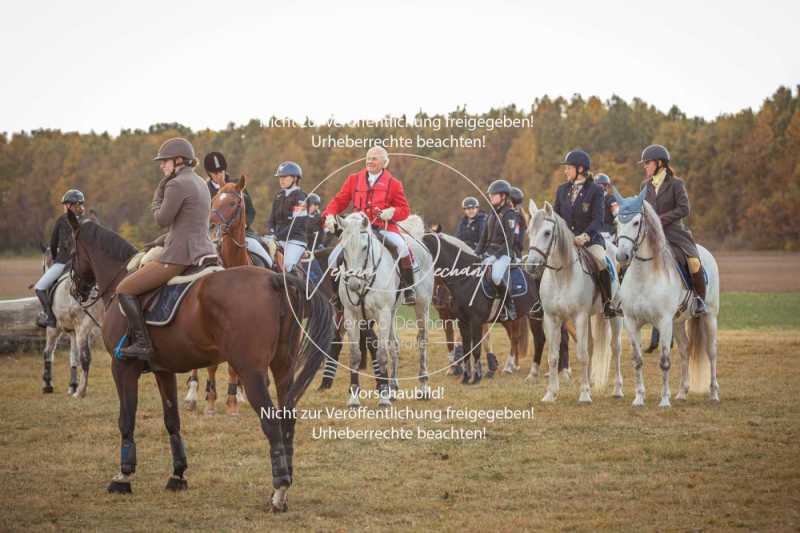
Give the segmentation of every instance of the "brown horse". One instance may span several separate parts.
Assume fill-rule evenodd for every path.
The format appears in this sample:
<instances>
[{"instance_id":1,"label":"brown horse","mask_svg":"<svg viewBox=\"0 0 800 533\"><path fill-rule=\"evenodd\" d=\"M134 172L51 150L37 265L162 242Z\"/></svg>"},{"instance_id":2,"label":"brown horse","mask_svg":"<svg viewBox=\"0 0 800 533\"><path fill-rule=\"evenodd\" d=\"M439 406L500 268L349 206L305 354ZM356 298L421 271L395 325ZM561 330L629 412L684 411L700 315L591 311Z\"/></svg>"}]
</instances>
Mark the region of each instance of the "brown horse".
<instances>
[{"instance_id":1,"label":"brown horse","mask_svg":"<svg viewBox=\"0 0 800 533\"><path fill-rule=\"evenodd\" d=\"M162 399L165 425L170 437L174 472L165 487L170 490L187 489L184 473L187 467L186 454L181 436L175 374L227 361L237 372L245 388L249 402L258 415L262 431L269 442L274 492L271 501L272 511L285 511L287 491L292 482L293 439L295 422L294 408L312 380L330 347L333 331L331 306L320 293L306 300L303 283L297 278L254 267L241 267L212 273L197 280L187 293L173 321L168 326L149 328L154 350L151 362ZM126 264L136 250L119 235L88 220L81 222L69 215L75 241L73 276L79 299L86 300L95 283L106 308L106 316L102 330L104 343L109 353L114 354L127 329L127 322L115 301L115 289L126 273ZM112 372L120 402L119 425L121 436L121 468L108 487L110 493L129 493L136 464L134 433L140 375L147 369L146 361L112 358ZM267 369L272 369L278 396L277 407L273 404L268 389ZM300 343L302 325L299 317L307 317L304 342Z\"/></svg>"},{"instance_id":2,"label":"brown horse","mask_svg":"<svg viewBox=\"0 0 800 533\"><path fill-rule=\"evenodd\" d=\"M245 242L245 213L243 192L246 186L246 178L243 174L238 183L226 183L217 193L212 200L212 207L210 215L210 224L219 227L219 251L223 265L227 268L255 265L247 250ZM228 415L235 416L239 415L239 406L237 394L240 387L239 378L232 366L228 364L229 379L227 392L226 409ZM213 415L216 411L216 375L218 364L207 367L206 398L206 415ZM188 381L189 390L184 403L189 411L195 411L197 403L198 370L194 368Z\"/></svg>"}]
</instances>

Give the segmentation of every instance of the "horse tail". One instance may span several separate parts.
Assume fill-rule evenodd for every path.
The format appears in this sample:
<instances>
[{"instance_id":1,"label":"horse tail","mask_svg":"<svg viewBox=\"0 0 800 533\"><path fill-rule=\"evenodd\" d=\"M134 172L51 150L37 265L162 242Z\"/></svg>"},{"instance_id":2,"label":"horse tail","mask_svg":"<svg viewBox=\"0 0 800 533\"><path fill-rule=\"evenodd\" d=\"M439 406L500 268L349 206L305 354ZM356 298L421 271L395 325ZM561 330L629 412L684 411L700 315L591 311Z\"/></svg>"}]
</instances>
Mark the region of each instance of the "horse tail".
<instances>
[{"instance_id":1,"label":"horse tail","mask_svg":"<svg viewBox=\"0 0 800 533\"><path fill-rule=\"evenodd\" d=\"M413 238L420 242L423 237L425 232L424 222L420 216L415 214L412 214L400 223L402 230L409 234Z\"/></svg>"},{"instance_id":2,"label":"horse tail","mask_svg":"<svg viewBox=\"0 0 800 533\"><path fill-rule=\"evenodd\" d=\"M707 350L709 333L706 321L701 317L695 317L688 320L688 333L689 343L688 347L689 361L689 390L693 393L702 393L708 391L710 380L710 370L709 355Z\"/></svg>"},{"instance_id":3,"label":"horse tail","mask_svg":"<svg viewBox=\"0 0 800 533\"><path fill-rule=\"evenodd\" d=\"M590 355L591 361L591 380L595 390L600 391L604 389L607 385L610 368L611 354L611 330L610 321L606 319L600 314L596 314L590 318L590 335L594 335L591 339Z\"/></svg>"},{"instance_id":4,"label":"horse tail","mask_svg":"<svg viewBox=\"0 0 800 533\"><path fill-rule=\"evenodd\" d=\"M305 301L305 309L308 317L303 334L303 339L293 366L296 374L288 390L286 408L294 408L313 380L317 372L328 355L334 335L334 323L332 306L321 290L314 291L310 299L305 300L305 281L288 274L285 278L290 286L300 295L299 301ZM291 316L291 320L298 320Z\"/></svg>"}]
</instances>

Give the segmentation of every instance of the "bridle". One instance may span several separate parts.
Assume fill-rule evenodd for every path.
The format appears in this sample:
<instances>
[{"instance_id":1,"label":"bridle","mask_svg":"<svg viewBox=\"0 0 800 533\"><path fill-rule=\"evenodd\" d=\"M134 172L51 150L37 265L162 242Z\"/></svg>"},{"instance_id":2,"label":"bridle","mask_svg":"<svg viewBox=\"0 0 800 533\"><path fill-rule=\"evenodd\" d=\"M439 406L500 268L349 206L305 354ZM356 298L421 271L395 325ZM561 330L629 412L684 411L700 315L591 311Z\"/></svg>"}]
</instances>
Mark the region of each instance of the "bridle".
<instances>
[{"instance_id":1,"label":"bridle","mask_svg":"<svg viewBox=\"0 0 800 533\"><path fill-rule=\"evenodd\" d=\"M361 248L366 252L361 270L352 274L347 265L346 250L346 246L343 251L343 261L345 269L344 278L346 292L349 303L354 306L360 306L364 314L364 302L366 294L370 291L376 279L377 273L383 258L383 253L379 254L377 262L374 262L373 249L373 237L374 235L369 227L360 231L359 235L367 235L367 244ZM351 292L347 282L351 278L355 278L363 282L361 290L356 293L358 300L354 302L351 296ZM372 268L372 273L369 275L365 274L371 259L373 261Z\"/></svg>"},{"instance_id":2,"label":"bridle","mask_svg":"<svg viewBox=\"0 0 800 533\"><path fill-rule=\"evenodd\" d=\"M211 212L218 217L221 223L211 225L221 228L222 237L228 236L238 248L245 248L247 244L238 242L232 235L230 232L232 226L239 220L244 202L243 197L243 193L239 192L237 196L237 204L230 218L226 218L220 210L212 207ZM225 194L232 194L227 192Z\"/></svg>"},{"instance_id":3,"label":"bridle","mask_svg":"<svg viewBox=\"0 0 800 533\"><path fill-rule=\"evenodd\" d=\"M632 248L633 260L637 259L644 262L654 259L655 254L648 258L641 257L637 254L638 250L646 235L645 220L643 213L639 212L641 218L638 230L635 238L631 238L626 235L618 235L618 241L625 239L629 240L632 244Z\"/></svg>"},{"instance_id":4,"label":"bridle","mask_svg":"<svg viewBox=\"0 0 800 533\"><path fill-rule=\"evenodd\" d=\"M70 277L72 284L70 291L71 296L76 300L82 309L95 323L99 327L98 323L87 310L104 297L115 284L115 282L119 275L127 270L127 260L110 280L107 286L103 288L99 288L95 279L92 285L94 287L84 296L82 288L89 284L81 277L78 271L79 261L79 251L82 247L78 238L81 229L78 229L74 235L75 245L75 249L73 257L73 266L71 270ZM94 297L91 296L92 292L97 292Z\"/></svg>"},{"instance_id":5,"label":"bridle","mask_svg":"<svg viewBox=\"0 0 800 533\"><path fill-rule=\"evenodd\" d=\"M543 221L553 223L553 233L551 238L545 251L543 251L536 246L529 246L529 252L535 252L543 258L544 262L542 266L555 272L559 272L572 263L566 264L559 267L555 267L549 264L548 261L550 255L557 237L557 230L556 232L557 223L556 219L552 217L546 217ZM576 258L573 263L579 259L576 253Z\"/></svg>"}]
</instances>

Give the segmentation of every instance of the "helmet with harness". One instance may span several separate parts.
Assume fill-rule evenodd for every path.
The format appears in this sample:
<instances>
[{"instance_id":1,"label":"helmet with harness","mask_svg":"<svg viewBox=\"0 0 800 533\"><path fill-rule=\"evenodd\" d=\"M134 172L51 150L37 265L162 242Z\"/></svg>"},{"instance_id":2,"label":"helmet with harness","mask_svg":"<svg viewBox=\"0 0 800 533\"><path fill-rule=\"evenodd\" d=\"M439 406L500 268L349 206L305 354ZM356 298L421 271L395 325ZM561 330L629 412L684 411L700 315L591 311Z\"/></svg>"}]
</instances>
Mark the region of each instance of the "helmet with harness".
<instances>
[{"instance_id":1,"label":"helmet with harness","mask_svg":"<svg viewBox=\"0 0 800 533\"><path fill-rule=\"evenodd\" d=\"M205 156L204 161L204 167L205 171L209 174L227 170L227 162L223 154L219 152L210 152Z\"/></svg>"},{"instance_id":2,"label":"helmet with harness","mask_svg":"<svg viewBox=\"0 0 800 533\"><path fill-rule=\"evenodd\" d=\"M670 160L670 154L665 146L656 144L647 146L642 152L639 163L643 164L649 161L661 161L665 165L669 164Z\"/></svg>"},{"instance_id":3,"label":"helmet with harness","mask_svg":"<svg viewBox=\"0 0 800 533\"><path fill-rule=\"evenodd\" d=\"M583 150L577 149L571 151L566 154L561 164L575 167L577 171L582 166L582 171L578 171L579 174L589 172L591 164L591 159L588 153Z\"/></svg>"},{"instance_id":4,"label":"helmet with harness","mask_svg":"<svg viewBox=\"0 0 800 533\"><path fill-rule=\"evenodd\" d=\"M308 206L315 205L319 207L321 204L321 198L316 193L312 193L307 196L306 201Z\"/></svg>"},{"instance_id":5,"label":"helmet with harness","mask_svg":"<svg viewBox=\"0 0 800 533\"><path fill-rule=\"evenodd\" d=\"M462 202L462 209L466 209L477 208L479 207L479 203L477 199L475 197L469 196L465 198L464 198Z\"/></svg>"},{"instance_id":6,"label":"helmet with harness","mask_svg":"<svg viewBox=\"0 0 800 533\"><path fill-rule=\"evenodd\" d=\"M79 190L75 189L70 189L62 196L61 203L64 204L81 204L85 202L85 197L83 193Z\"/></svg>"},{"instance_id":7,"label":"helmet with harness","mask_svg":"<svg viewBox=\"0 0 800 533\"><path fill-rule=\"evenodd\" d=\"M292 161L286 161L279 164L275 173L275 177L285 177L290 176L294 177L298 180L302 179L302 170L299 164Z\"/></svg>"},{"instance_id":8,"label":"helmet with harness","mask_svg":"<svg viewBox=\"0 0 800 533\"><path fill-rule=\"evenodd\" d=\"M511 186L509 182L501 179L502 180L496 180L491 183L487 190L487 195L498 194L503 194L507 195L507 196L511 194Z\"/></svg>"},{"instance_id":9,"label":"helmet with harness","mask_svg":"<svg viewBox=\"0 0 800 533\"><path fill-rule=\"evenodd\" d=\"M160 147L157 154L153 159L155 161L170 160L174 160L180 157L185 160L187 165L192 166L196 163L194 148L190 142L183 138L171 138L164 142Z\"/></svg>"},{"instance_id":10,"label":"helmet with harness","mask_svg":"<svg viewBox=\"0 0 800 533\"><path fill-rule=\"evenodd\" d=\"M520 188L516 187L511 188L510 198L512 203L515 207L521 204L523 200L524 196L523 192Z\"/></svg>"},{"instance_id":11,"label":"helmet with harness","mask_svg":"<svg viewBox=\"0 0 800 533\"><path fill-rule=\"evenodd\" d=\"M603 185L611 185L611 181L608 175L603 173L599 174L594 177L594 182L602 186Z\"/></svg>"}]
</instances>

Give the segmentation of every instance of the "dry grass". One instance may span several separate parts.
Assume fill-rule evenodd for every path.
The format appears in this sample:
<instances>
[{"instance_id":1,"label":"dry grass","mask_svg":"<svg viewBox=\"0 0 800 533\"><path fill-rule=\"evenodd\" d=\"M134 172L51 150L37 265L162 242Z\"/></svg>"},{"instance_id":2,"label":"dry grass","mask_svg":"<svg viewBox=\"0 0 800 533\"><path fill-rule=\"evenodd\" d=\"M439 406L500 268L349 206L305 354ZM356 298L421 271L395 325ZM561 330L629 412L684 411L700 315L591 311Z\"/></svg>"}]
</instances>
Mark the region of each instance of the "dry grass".
<instances>
[{"instance_id":1,"label":"dry grass","mask_svg":"<svg viewBox=\"0 0 800 533\"><path fill-rule=\"evenodd\" d=\"M501 376L467 388L440 374L433 378L433 385L446 384L445 399L426 403L403 401L416 409L455 407L535 409L534 421L489 423L486 441L312 441L313 420L298 423L295 486L290 490L289 513L275 516L264 512L271 480L264 441L254 413L245 410L239 420L220 415L210 417L182 412L189 459L189 491L178 495L162 490L171 470L169 448L153 377L142 378L137 433L139 467L132 497L106 495L105 486L118 468L117 400L109 372L109 359L102 350L96 354L89 396L82 401L65 398L66 358L59 354L55 370L57 394L44 396L39 392L40 358L28 355L0 360L0 530L219 530L478 530L655 530L797 530L800 525L800 469L798 465L800 414L796 398L800 376L800 332L722 332L720 343L720 378L722 401L717 407L698 395L665 411L657 407L659 373L655 357L646 358L647 407L632 410L632 374L626 345L624 401L597 393L593 406L578 406L576 385L564 387L556 405L540 405L545 384L525 385L521 375ZM301 407L344 406L347 380L341 373L332 392L308 392ZM407 422L324 422L336 427L417 426ZM401 371L406 375L414 373L413 357L406 355ZM432 357L441 366L445 355L438 347ZM677 370L673 374L673 394L677 384Z\"/></svg>"}]
</instances>

